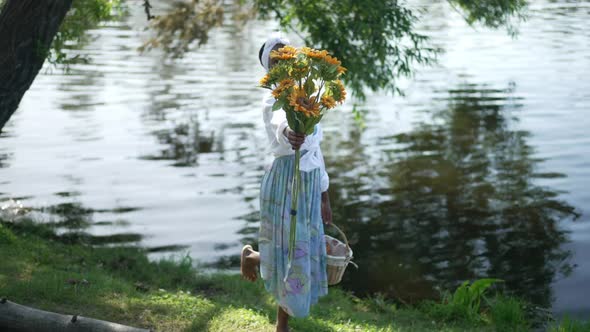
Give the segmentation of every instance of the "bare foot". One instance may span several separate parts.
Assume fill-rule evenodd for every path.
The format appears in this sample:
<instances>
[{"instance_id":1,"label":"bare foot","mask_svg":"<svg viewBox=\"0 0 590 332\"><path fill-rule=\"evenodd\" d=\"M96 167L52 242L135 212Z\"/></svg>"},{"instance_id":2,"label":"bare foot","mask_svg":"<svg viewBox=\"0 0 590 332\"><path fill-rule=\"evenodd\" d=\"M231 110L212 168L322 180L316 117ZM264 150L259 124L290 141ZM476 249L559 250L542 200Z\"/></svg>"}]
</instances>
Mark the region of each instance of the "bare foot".
<instances>
[{"instance_id":1,"label":"bare foot","mask_svg":"<svg viewBox=\"0 0 590 332\"><path fill-rule=\"evenodd\" d=\"M254 251L250 245L245 245L242 250L241 255L241 274L243 278L252 282L257 281L257 268L259 260L259 256L257 252Z\"/></svg>"}]
</instances>

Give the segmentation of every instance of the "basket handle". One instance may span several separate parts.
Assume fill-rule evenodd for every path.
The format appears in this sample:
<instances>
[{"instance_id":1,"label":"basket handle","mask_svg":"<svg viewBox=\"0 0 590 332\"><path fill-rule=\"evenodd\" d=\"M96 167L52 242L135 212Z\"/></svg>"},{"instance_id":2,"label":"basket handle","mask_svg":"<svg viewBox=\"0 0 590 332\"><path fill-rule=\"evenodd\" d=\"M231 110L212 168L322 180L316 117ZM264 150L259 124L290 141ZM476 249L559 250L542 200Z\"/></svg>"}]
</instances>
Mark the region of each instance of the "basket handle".
<instances>
[{"instance_id":1,"label":"basket handle","mask_svg":"<svg viewBox=\"0 0 590 332\"><path fill-rule=\"evenodd\" d=\"M328 224L335 228L338 232L344 239L347 249L350 250L350 248L348 240L346 236L342 230L332 222L332 223Z\"/></svg>"}]
</instances>

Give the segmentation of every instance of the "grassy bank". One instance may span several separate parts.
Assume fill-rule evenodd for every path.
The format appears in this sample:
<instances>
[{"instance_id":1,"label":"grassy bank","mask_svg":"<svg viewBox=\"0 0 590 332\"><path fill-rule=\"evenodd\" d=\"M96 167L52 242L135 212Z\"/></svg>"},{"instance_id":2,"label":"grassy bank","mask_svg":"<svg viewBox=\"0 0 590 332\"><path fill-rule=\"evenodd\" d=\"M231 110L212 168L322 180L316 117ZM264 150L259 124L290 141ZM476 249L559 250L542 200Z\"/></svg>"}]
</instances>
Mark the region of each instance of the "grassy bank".
<instances>
[{"instance_id":1,"label":"grassy bank","mask_svg":"<svg viewBox=\"0 0 590 332\"><path fill-rule=\"evenodd\" d=\"M260 282L252 283L245 282L235 275L205 275L197 272L188 258L175 262L169 261L150 262L143 250L135 248L98 248L80 244L64 244L49 228L25 221L16 224L0 223L0 296L21 304L67 314L81 314L85 316L162 331L273 331L276 307ZM415 307L398 306L378 298L360 299L336 288L331 288L330 293L314 308L309 318L292 320L292 331L528 331L530 325L524 314L523 303L514 298L496 297L475 310L458 299L447 304L430 303ZM556 327L555 331L587 331L590 325L568 321L572 327Z\"/></svg>"}]
</instances>

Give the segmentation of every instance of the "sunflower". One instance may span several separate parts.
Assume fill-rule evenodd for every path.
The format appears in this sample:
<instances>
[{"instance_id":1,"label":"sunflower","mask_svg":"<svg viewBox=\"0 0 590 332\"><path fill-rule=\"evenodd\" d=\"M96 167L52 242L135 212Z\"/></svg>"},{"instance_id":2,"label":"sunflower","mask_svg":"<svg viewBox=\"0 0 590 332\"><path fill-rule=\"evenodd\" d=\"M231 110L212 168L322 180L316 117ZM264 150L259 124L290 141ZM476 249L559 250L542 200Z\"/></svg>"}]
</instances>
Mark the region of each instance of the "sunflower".
<instances>
[{"instance_id":1,"label":"sunflower","mask_svg":"<svg viewBox=\"0 0 590 332\"><path fill-rule=\"evenodd\" d=\"M329 55L327 55L324 57L324 61L328 63L328 64L340 66L341 64L341 62L336 58Z\"/></svg>"},{"instance_id":2,"label":"sunflower","mask_svg":"<svg viewBox=\"0 0 590 332\"><path fill-rule=\"evenodd\" d=\"M270 55L271 59L286 60L293 59L296 57L297 51L294 47L289 46L285 46L275 51L271 51Z\"/></svg>"},{"instance_id":3,"label":"sunflower","mask_svg":"<svg viewBox=\"0 0 590 332\"><path fill-rule=\"evenodd\" d=\"M307 47L303 47L302 49L301 47L301 52L311 58L316 59L321 59L325 58L328 54L329 53L325 50L320 51Z\"/></svg>"},{"instance_id":4,"label":"sunflower","mask_svg":"<svg viewBox=\"0 0 590 332\"><path fill-rule=\"evenodd\" d=\"M271 76L267 73L266 75L261 78L259 82L260 86L267 87L269 83L270 77Z\"/></svg>"},{"instance_id":5,"label":"sunflower","mask_svg":"<svg viewBox=\"0 0 590 332\"><path fill-rule=\"evenodd\" d=\"M324 94L321 98L321 104L328 109L331 109L335 107L336 106L336 102L334 98L331 96Z\"/></svg>"},{"instance_id":6,"label":"sunflower","mask_svg":"<svg viewBox=\"0 0 590 332\"><path fill-rule=\"evenodd\" d=\"M333 96L326 94L324 94L321 98L321 104L328 109L331 109L335 107L336 105L336 101Z\"/></svg>"},{"instance_id":7,"label":"sunflower","mask_svg":"<svg viewBox=\"0 0 590 332\"><path fill-rule=\"evenodd\" d=\"M297 87L295 87L291 93L289 97L289 105L293 107L296 112L300 112L309 117L316 117L320 115L320 104L316 102L316 97L307 97L304 90Z\"/></svg>"},{"instance_id":8,"label":"sunflower","mask_svg":"<svg viewBox=\"0 0 590 332\"><path fill-rule=\"evenodd\" d=\"M294 47L287 45L278 50L279 52L286 53L295 54L297 53L297 49Z\"/></svg>"},{"instance_id":9,"label":"sunflower","mask_svg":"<svg viewBox=\"0 0 590 332\"><path fill-rule=\"evenodd\" d=\"M291 87L295 85L295 81L294 81L291 79L283 79L276 88L272 91L272 95L276 98L279 98L280 95Z\"/></svg>"},{"instance_id":10,"label":"sunflower","mask_svg":"<svg viewBox=\"0 0 590 332\"><path fill-rule=\"evenodd\" d=\"M344 101L346 97L346 91L343 84L341 80L337 80L332 84L334 84L334 88L338 90L337 91L333 91L333 94L335 98L336 102L341 103L341 105Z\"/></svg>"},{"instance_id":11,"label":"sunflower","mask_svg":"<svg viewBox=\"0 0 590 332\"><path fill-rule=\"evenodd\" d=\"M308 73L310 69L309 66L304 65L306 64L300 63L302 64L297 64L293 66L289 72L289 73L293 78L297 79L301 79L307 76Z\"/></svg>"},{"instance_id":12,"label":"sunflower","mask_svg":"<svg viewBox=\"0 0 590 332\"><path fill-rule=\"evenodd\" d=\"M307 55L308 57L310 53L315 51L315 50L309 47L308 47L305 46L300 48L300 52Z\"/></svg>"},{"instance_id":13,"label":"sunflower","mask_svg":"<svg viewBox=\"0 0 590 332\"><path fill-rule=\"evenodd\" d=\"M272 58L270 59L287 60L294 59L295 57L295 55L294 54L286 53L280 53L276 51L272 51L270 57Z\"/></svg>"}]
</instances>

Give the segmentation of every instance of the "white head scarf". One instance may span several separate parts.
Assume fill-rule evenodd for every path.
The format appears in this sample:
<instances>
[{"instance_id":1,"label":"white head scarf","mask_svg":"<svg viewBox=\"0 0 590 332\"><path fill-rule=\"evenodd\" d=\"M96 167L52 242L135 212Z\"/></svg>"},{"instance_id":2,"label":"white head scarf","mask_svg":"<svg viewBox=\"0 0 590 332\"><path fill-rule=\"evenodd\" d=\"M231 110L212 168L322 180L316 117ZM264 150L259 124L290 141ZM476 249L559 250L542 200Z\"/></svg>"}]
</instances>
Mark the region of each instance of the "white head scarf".
<instances>
[{"instance_id":1,"label":"white head scarf","mask_svg":"<svg viewBox=\"0 0 590 332\"><path fill-rule=\"evenodd\" d=\"M278 44L288 45L290 42L287 38L283 37L281 37L279 33L275 33L266 41L264 45L264 49L262 54L261 61L263 66L267 72L270 70L269 66L270 54L272 49Z\"/></svg>"}]
</instances>

